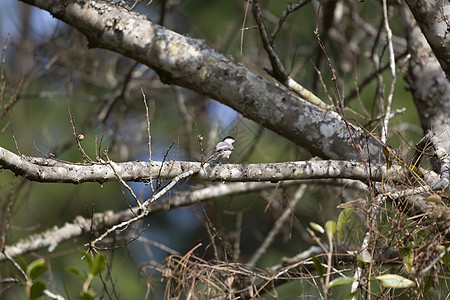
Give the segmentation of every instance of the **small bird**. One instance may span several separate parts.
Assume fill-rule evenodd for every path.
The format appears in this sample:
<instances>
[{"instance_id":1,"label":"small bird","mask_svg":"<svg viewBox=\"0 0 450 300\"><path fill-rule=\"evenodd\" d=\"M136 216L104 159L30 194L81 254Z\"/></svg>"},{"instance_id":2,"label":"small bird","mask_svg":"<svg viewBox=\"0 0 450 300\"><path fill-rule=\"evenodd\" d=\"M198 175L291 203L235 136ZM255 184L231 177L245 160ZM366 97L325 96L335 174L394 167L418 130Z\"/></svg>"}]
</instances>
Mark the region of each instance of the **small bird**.
<instances>
[{"instance_id":1,"label":"small bird","mask_svg":"<svg viewBox=\"0 0 450 300\"><path fill-rule=\"evenodd\" d=\"M235 141L234 137L230 136L227 136L220 142L216 145L215 149L215 153L206 160L205 162L207 162L211 160L215 161L219 160L223 158L228 160L231 154L234 150L233 144Z\"/></svg>"}]
</instances>

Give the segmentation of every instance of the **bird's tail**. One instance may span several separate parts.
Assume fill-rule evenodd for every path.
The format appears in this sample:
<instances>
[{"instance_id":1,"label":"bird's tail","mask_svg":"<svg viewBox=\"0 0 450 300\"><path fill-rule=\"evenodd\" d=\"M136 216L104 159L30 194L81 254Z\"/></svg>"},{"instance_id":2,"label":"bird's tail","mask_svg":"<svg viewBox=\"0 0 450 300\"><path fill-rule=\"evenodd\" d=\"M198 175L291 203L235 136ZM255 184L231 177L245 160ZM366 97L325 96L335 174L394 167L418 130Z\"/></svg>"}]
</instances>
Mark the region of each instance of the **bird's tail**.
<instances>
[{"instance_id":1,"label":"bird's tail","mask_svg":"<svg viewBox=\"0 0 450 300\"><path fill-rule=\"evenodd\" d=\"M215 161L220 157L221 153L219 152L217 152L215 153L208 158L204 163L206 163L212 160L213 161Z\"/></svg>"}]
</instances>

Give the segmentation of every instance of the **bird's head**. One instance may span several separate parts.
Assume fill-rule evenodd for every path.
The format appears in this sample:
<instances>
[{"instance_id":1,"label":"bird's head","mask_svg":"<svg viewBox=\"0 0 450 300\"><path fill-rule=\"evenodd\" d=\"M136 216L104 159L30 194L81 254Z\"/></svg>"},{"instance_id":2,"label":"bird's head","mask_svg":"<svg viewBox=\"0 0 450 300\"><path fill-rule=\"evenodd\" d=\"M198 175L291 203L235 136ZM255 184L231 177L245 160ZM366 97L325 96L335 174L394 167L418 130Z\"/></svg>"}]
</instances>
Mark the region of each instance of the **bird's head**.
<instances>
[{"instance_id":1,"label":"bird's head","mask_svg":"<svg viewBox=\"0 0 450 300\"><path fill-rule=\"evenodd\" d=\"M223 142L230 143L228 144L233 144L235 142L235 138L231 136L229 136L225 137L222 141Z\"/></svg>"}]
</instances>

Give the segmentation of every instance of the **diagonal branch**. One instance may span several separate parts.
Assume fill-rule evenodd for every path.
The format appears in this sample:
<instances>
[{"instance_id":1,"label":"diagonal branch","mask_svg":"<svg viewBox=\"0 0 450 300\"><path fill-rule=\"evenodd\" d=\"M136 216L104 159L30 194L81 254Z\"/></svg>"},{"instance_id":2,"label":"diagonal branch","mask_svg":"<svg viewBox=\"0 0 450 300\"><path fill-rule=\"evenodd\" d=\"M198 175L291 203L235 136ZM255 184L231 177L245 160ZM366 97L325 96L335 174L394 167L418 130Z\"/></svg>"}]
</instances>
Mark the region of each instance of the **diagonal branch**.
<instances>
[{"instance_id":1,"label":"diagonal branch","mask_svg":"<svg viewBox=\"0 0 450 300\"><path fill-rule=\"evenodd\" d=\"M281 61L273 48L272 42L269 38L262 16L259 6L258 1L253 1L252 6L253 14L258 26L260 35L264 49L268 55L270 61L272 66L272 70L265 69L268 73L285 86L289 89L293 91L306 100L319 107L326 109L326 108L331 109L329 106L311 92L302 86L290 77L284 67Z\"/></svg>"},{"instance_id":2,"label":"diagonal branch","mask_svg":"<svg viewBox=\"0 0 450 300\"><path fill-rule=\"evenodd\" d=\"M55 0L23 0L23 2L45 9L57 18L67 23L81 32L87 37L90 47L105 48L131 58L150 67L156 71L163 82L183 86L215 99L227 105L253 120L296 143L315 155L325 158L362 161L359 153L353 147L360 147L366 157L370 154L371 162L384 162L381 144L355 126L350 132L339 115L329 110L323 110L291 94L282 88L254 73L245 67L211 48L203 41L181 35L148 21L146 17L130 11L117 3L92 0L88 2L72 0L63 1ZM359 145L354 145L352 141L357 141Z\"/></svg>"},{"instance_id":3,"label":"diagonal branch","mask_svg":"<svg viewBox=\"0 0 450 300\"><path fill-rule=\"evenodd\" d=\"M405 0L422 32L426 38L433 52L446 75L447 78L450 82L450 52L448 49L448 45L450 45L450 5L449 1L433 0Z\"/></svg>"},{"instance_id":4,"label":"diagonal branch","mask_svg":"<svg viewBox=\"0 0 450 300\"><path fill-rule=\"evenodd\" d=\"M450 149L450 139L447 138L450 131L450 82L441 67L441 65L433 54L432 50L425 39L411 13L406 7L400 10L408 46L408 51L411 55L406 79L411 90L424 132L431 130L442 139L443 146L447 149ZM448 8L450 5L446 4Z\"/></svg>"}]
</instances>

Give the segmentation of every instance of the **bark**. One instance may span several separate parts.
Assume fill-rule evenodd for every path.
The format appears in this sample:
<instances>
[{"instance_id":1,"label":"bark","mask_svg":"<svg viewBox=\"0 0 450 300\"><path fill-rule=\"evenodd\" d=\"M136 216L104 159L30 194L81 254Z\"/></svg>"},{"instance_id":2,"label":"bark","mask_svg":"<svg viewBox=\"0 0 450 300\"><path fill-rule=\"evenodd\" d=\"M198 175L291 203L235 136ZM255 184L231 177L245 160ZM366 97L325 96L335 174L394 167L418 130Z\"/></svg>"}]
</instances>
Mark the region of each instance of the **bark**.
<instances>
[{"instance_id":1,"label":"bark","mask_svg":"<svg viewBox=\"0 0 450 300\"><path fill-rule=\"evenodd\" d=\"M148 162L136 161L117 163L111 161L107 162L87 163L73 163L38 157L20 156L0 147L0 166L32 181L43 182L58 182L79 184L85 182L100 182L117 181L119 177L124 181L146 181L151 178L166 179L172 179L183 174L189 170L195 170L195 179L214 181L241 182L259 182L266 181L275 182L287 180L312 179L341 178L352 179L364 181L368 180L379 181L386 179L397 181L404 179L406 169L400 165L389 168L377 166L367 167L365 164L353 161L328 160L251 164L202 164L198 162L176 161L153 161L150 168ZM428 179L430 184L436 183L435 175L431 172L426 176L433 176Z\"/></svg>"},{"instance_id":2,"label":"bark","mask_svg":"<svg viewBox=\"0 0 450 300\"><path fill-rule=\"evenodd\" d=\"M52 15L77 29L87 37L90 47L105 48L131 58L148 66L156 71L163 82L182 86L206 95L227 105L253 120L307 149L312 154L323 158L349 160L366 160L370 152L370 162L375 163L385 161L380 143L360 129L348 123L333 111L321 109L291 94L282 88L254 73L241 64L236 63L208 46L204 41L183 36L151 22L144 17L114 3L98 1L21 0L24 2L49 11Z\"/></svg>"},{"instance_id":3,"label":"bark","mask_svg":"<svg viewBox=\"0 0 450 300\"><path fill-rule=\"evenodd\" d=\"M101 232L108 228L130 219L134 217L139 210L139 206L132 209L128 209L116 212L108 211L96 213L89 219L81 216L77 216L70 222L65 223L62 227L55 226L47 230L31 235L24 239L18 241L12 245L6 245L2 252L0 252L0 262L5 261L8 257L15 257L24 255L37 250L46 249L51 253L62 243L92 232ZM222 197L276 188L281 186L278 184L263 182L265 183L248 183L244 184L238 183L214 185L187 193L178 193L170 198L170 201L161 201L153 203L147 209L147 215L155 215L179 207L191 205L194 203L202 202ZM288 183L283 183L282 186L286 186L292 184L298 184L298 182L293 181Z\"/></svg>"},{"instance_id":4,"label":"bark","mask_svg":"<svg viewBox=\"0 0 450 300\"><path fill-rule=\"evenodd\" d=\"M413 96L424 132L431 130L440 138L445 149L450 149L450 81L448 81L440 65L428 43L410 12L406 9L402 9L402 14L403 24L406 34L408 51L411 55L408 72L406 77L409 87L412 92ZM450 43L447 46L447 52L450 53Z\"/></svg>"},{"instance_id":5,"label":"bark","mask_svg":"<svg viewBox=\"0 0 450 300\"><path fill-rule=\"evenodd\" d=\"M448 79L450 79L450 2L447 0L405 0L411 10L422 32L426 38Z\"/></svg>"}]
</instances>

